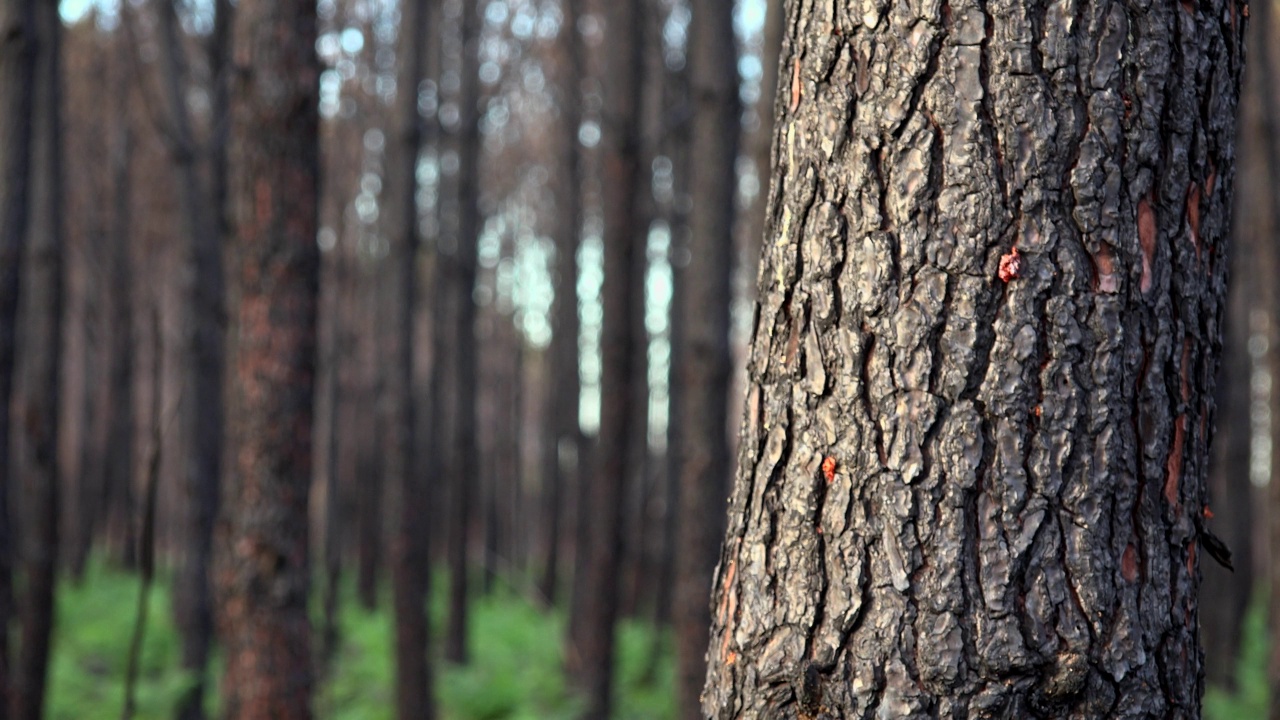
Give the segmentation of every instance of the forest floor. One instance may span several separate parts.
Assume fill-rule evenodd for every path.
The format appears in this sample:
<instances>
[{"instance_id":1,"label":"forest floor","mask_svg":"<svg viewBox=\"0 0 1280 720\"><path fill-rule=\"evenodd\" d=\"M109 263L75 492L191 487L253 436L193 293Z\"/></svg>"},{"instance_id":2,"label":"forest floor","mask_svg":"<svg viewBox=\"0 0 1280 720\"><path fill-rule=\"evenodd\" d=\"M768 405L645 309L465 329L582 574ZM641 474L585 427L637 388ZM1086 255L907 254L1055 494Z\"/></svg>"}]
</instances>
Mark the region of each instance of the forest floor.
<instances>
[{"instance_id":1,"label":"forest floor","mask_svg":"<svg viewBox=\"0 0 1280 720\"><path fill-rule=\"evenodd\" d=\"M465 667L436 663L440 720L571 720L578 707L563 677L564 612L548 613L514 592L501 590L475 601L471 614L472 662ZM93 561L79 586L65 581L58 593L58 612L53 651L47 713L50 720L118 717L124 702L123 680L140 587L136 576ZM370 613L358 606L352 586L345 587L340 615L340 648L316 692L316 715L323 720L393 720L392 618L389 588L383 588L381 608ZM669 633L655 634L649 622L625 621L620 627L616 720L657 720L674 716L673 688L674 664ZM136 694L137 720L168 719L189 678L179 668L180 646L172 619L168 577L159 577L151 592L148 624ZM444 581L434 583L433 633L442 626ZM210 697L210 717L216 717L216 698Z\"/></svg>"}]
</instances>

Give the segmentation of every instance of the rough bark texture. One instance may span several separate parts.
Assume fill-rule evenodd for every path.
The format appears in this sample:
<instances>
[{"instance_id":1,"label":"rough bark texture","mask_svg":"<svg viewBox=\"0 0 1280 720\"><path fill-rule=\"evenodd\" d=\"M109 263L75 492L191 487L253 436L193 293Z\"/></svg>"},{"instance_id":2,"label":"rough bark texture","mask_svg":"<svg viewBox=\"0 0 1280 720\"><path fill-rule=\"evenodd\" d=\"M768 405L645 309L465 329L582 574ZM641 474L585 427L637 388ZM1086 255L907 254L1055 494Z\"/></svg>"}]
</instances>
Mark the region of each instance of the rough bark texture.
<instances>
[{"instance_id":1,"label":"rough bark texture","mask_svg":"<svg viewBox=\"0 0 1280 720\"><path fill-rule=\"evenodd\" d=\"M234 378L228 411L229 470L216 540L215 579L219 597L218 625L226 660L222 707L225 718L310 718L312 677L307 599L308 582L307 503L311 474L311 435L319 252L316 244L318 159L318 74L315 4L304 0L240 0L236 12L232 58L240 71L232 91L230 198L236 227L234 250L236 327L233 335Z\"/></svg>"},{"instance_id":2,"label":"rough bark texture","mask_svg":"<svg viewBox=\"0 0 1280 720\"><path fill-rule=\"evenodd\" d=\"M789 1L770 201L738 472L713 600L714 619L704 711L712 717L1077 718L1197 717L1202 686L1195 592L1223 301L1244 13L1236 3L987 2L819 3Z\"/></svg>"},{"instance_id":3,"label":"rough bark texture","mask_svg":"<svg viewBox=\"0 0 1280 720\"><path fill-rule=\"evenodd\" d=\"M578 632L570 637L571 663L576 655L576 678L587 699L583 720L604 720L610 714L615 625L618 605L618 568L622 541L623 493L633 403L640 400L635 396L633 370L635 333L631 329L635 256L643 251L643 238L635 237L635 219L639 177L637 112L639 104L642 46L633 30L640 15L637 6L641 0L616 0L604 9L609 43L606 49L606 91L602 140L602 171L604 219L604 278L602 291L603 321L601 333L601 416L592 476L585 479L586 541L578 571L584 592L575 594Z\"/></svg>"},{"instance_id":4,"label":"rough bark texture","mask_svg":"<svg viewBox=\"0 0 1280 720\"><path fill-rule=\"evenodd\" d=\"M29 0L4 0L0 5L0 720L8 719L11 699L8 629L14 613L12 579L12 570L15 552L8 498L11 492L10 407L14 369L17 307L20 291L20 271L28 223L28 170L30 162L31 112L35 43L31 14L34 3Z\"/></svg>"},{"instance_id":5,"label":"rough bark texture","mask_svg":"<svg viewBox=\"0 0 1280 720\"><path fill-rule=\"evenodd\" d=\"M458 155L461 160L457 176L458 212L455 277L457 295L455 341L457 402L455 410L457 463L452 476L454 487L452 518L455 529L449 552L450 583L449 618L444 655L450 662L463 663L467 661L468 540L471 523L474 492L478 485L477 370L478 359L475 326L476 308L473 296L476 281L478 236L480 225L478 164L482 154L479 130L479 45L480 3L464 2L462 6L462 52L459 91L459 132L457 140Z\"/></svg>"},{"instance_id":6,"label":"rough bark texture","mask_svg":"<svg viewBox=\"0 0 1280 720\"><path fill-rule=\"evenodd\" d=\"M428 522L428 490L414 440L419 432L414 389L415 346L413 341L419 285L417 267L419 245L416 174L422 139L422 121L418 108L418 88L423 76L429 0L410 0L401 4L401 22L397 58L400 68L396 114L398 148L390 158L390 189L395 203L389 209L400 254L398 291L399 353L394 366L398 374L399 448L398 525L391 544L396 626L396 700L398 716L404 720L434 718L428 650L429 624L426 607L429 589Z\"/></svg>"},{"instance_id":7,"label":"rough bark texture","mask_svg":"<svg viewBox=\"0 0 1280 720\"><path fill-rule=\"evenodd\" d=\"M169 149L176 176L179 202L187 244L188 285L186 289L186 390L192 398L181 409L187 452L185 467L183 541L185 556L175 576L174 605L176 624L182 636L182 666L194 680L179 702L178 715L184 720L204 718L203 699L213 632L212 590L209 580L212 552L213 524L217 514L223 440L224 335L226 326L225 277L222 254L225 186L225 146L215 134L205 149L198 147L186 99L188 76L175 2L165 1L157 4L161 37L163 86L167 109ZM226 63L230 28L230 3L223 0L217 4L211 54L213 76L211 122L216 131L227 122L226 79L220 72ZM201 161L208 158L211 172L201 175Z\"/></svg>"},{"instance_id":8,"label":"rough bark texture","mask_svg":"<svg viewBox=\"0 0 1280 720\"><path fill-rule=\"evenodd\" d=\"M694 104L690 164L690 263L684 271L681 313L684 333L680 366L682 392L677 399L684 429L680 470L673 614L677 663L676 692L679 717L692 719L701 718L699 699L706 674L705 656L710 622L708 591L723 531L724 497L731 472L727 433L727 413L731 366L729 341L735 207L739 104L732 0L698 0L693 3L689 37L690 95Z\"/></svg>"}]
</instances>

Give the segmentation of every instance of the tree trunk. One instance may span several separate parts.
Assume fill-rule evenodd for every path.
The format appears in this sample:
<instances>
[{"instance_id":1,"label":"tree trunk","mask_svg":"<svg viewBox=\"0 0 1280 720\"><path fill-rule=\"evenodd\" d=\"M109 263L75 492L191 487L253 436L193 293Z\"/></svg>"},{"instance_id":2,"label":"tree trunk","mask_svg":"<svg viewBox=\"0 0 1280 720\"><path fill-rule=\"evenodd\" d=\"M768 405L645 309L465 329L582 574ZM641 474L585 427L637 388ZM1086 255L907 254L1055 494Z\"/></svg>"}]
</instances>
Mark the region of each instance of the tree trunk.
<instances>
[{"instance_id":1,"label":"tree trunk","mask_svg":"<svg viewBox=\"0 0 1280 720\"><path fill-rule=\"evenodd\" d=\"M582 151L578 136L582 120L581 88L585 75L582 39L577 24L581 11L581 0L563 0L563 22L559 41L563 62L560 68L559 106L563 128L560 172L554 175L558 224L556 229L555 296L552 314L552 338L549 350L550 393L545 404L543 478L546 526L546 553L539 581L539 595L549 605L554 605L559 591L565 489L576 487L581 466L582 436L579 424L580 382L579 373L579 306L577 292L578 269L577 258L582 221Z\"/></svg>"},{"instance_id":2,"label":"tree trunk","mask_svg":"<svg viewBox=\"0 0 1280 720\"><path fill-rule=\"evenodd\" d=\"M235 221L236 324L232 356L235 361L228 419L231 464L217 536L215 574L219 605L218 625L226 660L222 708L225 718L310 718L312 674L307 603L308 575L307 504L311 473L311 435L319 252L316 244L318 185L318 76L315 4L304 0L241 0L236 12L234 56L244 64L232 92L230 193Z\"/></svg>"},{"instance_id":3,"label":"tree trunk","mask_svg":"<svg viewBox=\"0 0 1280 720\"><path fill-rule=\"evenodd\" d=\"M1217 352L1220 342L1244 19L1236 3L1125 5L909 4L863 10L790 2L770 201L737 478L716 582L704 712L711 717L1075 717L1079 718L1198 717L1202 687L1196 599Z\"/></svg>"},{"instance_id":4,"label":"tree trunk","mask_svg":"<svg viewBox=\"0 0 1280 720\"><path fill-rule=\"evenodd\" d=\"M34 4L31 0L3 0L0 4L0 720L8 719L12 693L8 632L14 609L12 570L15 553L9 498L11 493L10 408L15 364L17 313L22 265L29 217L28 178L30 162L31 112L33 89L35 42L32 16Z\"/></svg>"},{"instance_id":5,"label":"tree trunk","mask_svg":"<svg viewBox=\"0 0 1280 720\"><path fill-rule=\"evenodd\" d=\"M460 110L457 146L460 163L457 178L459 208L456 241L456 276L457 306L455 310L456 406L453 417L456 423L456 466L451 473L454 491L452 508L453 540L450 544L449 571L450 576L449 615L444 658L455 663L467 663L468 583L468 541L471 524L474 486L478 485L477 412L477 380L476 307L473 297L477 272L477 248L480 219L478 165L482 156L479 128L479 100L480 4L467 1L462 4L461 34L462 52L458 101Z\"/></svg>"},{"instance_id":6,"label":"tree trunk","mask_svg":"<svg viewBox=\"0 0 1280 720\"><path fill-rule=\"evenodd\" d=\"M688 46L693 121L690 163L690 263L684 271L681 313L684 345L679 368L682 390L678 400L684 431L678 488L678 511L673 614L677 663L676 692L679 717L692 719L701 718L700 694L706 674L706 651L710 618L708 594L723 528L724 498L731 472L728 445L727 398L732 374L729 341L736 194L739 104L732 0L698 0L693 3Z\"/></svg>"},{"instance_id":7,"label":"tree trunk","mask_svg":"<svg viewBox=\"0 0 1280 720\"><path fill-rule=\"evenodd\" d=\"M576 654L576 678L586 695L585 720L605 720L611 711L615 621L618 607L618 575L624 502L623 487L631 434L632 404L638 401L633 365L635 336L632 327L636 254L643 252L643 238L636 237L637 194L640 190L638 116L643 45L634 31L641 16L638 0L617 0L606 5L606 91L602 139L604 234L603 324L601 334L601 414L594 466L586 488L587 539L578 571L584 592L575 594L578 635L570 638L570 655Z\"/></svg>"},{"instance_id":8,"label":"tree trunk","mask_svg":"<svg viewBox=\"0 0 1280 720\"><path fill-rule=\"evenodd\" d=\"M21 571L24 582L21 604L21 640L13 675L13 716L17 718L42 718L54 616L60 484L58 454L63 297L62 138L61 110L62 86L60 37L62 25L56 2L37 3L33 12L36 51L32 113L31 189L25 276L22 291L22 352L20 380L14 405L19 423L20 510L22 515Z\"/></svg>"},{"instance_id":9,"label":"tree trunk","mask_svg":"<svg viewBox=\"0 0 1280 720\"><path fill-rule=\"evenodd\" d=\"M414 440L419 433L414 376L416 350L413 343L418 291L419 217L415 200L417 188L416 174L422 142L422 121L418 108L418 88L423 78L429 1L411 0L402 4L398 54L400 69L396 109L397 151L389 159L390 223L396 236L392 242L399 251L399 353L394 366L398 376L398 473L398 521L391 545L396 627L395 645L397 714L402 720L434 718L429 654L429 622L427 604L429 589L428 525L428 490Z\"/></svg>"},{"instance_id":10,"label":"tree trunk","mask_svg":"<svg viewBox=\"0 0 1280 720\"><path fill-rule=\"evenodd\" d=\"M209 581L213 526L217 514L223 433L223 402L225 307L225 281L222 254L224 189L217 186L226 182L225 169L217 157L224 153L223 144L210 137L208 186L201 174L200 161L205 154L198 146L186 100L187 71L174 0L157 4L171 156L175 171L187 245L190 284L187 290L186 387L192 398L182 410L188 455L185 469L183 541L185 559L175 576L174 605L176 624L182 636L182 666L194 680L179 702L178 715L184 720L199 720L204 717L203 700L213 629L212 591ZM217 129L227 121L226 96L220 86L227 80L218 73L225 65L230 26L230 4L224 0L216 8L212 55L214 72L210 96L215 100L210 124Z\"/></svg>"}]
</instances>

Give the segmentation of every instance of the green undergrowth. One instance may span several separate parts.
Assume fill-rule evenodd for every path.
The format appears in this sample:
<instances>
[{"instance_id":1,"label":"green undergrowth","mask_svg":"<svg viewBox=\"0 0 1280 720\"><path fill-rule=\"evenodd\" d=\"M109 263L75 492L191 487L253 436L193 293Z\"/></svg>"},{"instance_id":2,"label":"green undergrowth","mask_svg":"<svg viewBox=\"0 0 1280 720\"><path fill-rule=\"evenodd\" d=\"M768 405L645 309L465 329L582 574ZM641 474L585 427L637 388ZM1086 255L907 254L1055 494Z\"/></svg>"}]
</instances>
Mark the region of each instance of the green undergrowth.
<instances>
[{"instance_id":1,"label":"green undergrowth","mask_svg":"<svg viewBox=\"0 0 1280 720\"><path fill-rule=\"evenodd\" d=\"M471 662L461 667L434 660L441 720L570 720L581 707L569 690L563 672L564 612L546 612L512 590L500 590L475 601L470 608ZM64 582L59 587L47 713L50 720L120 717L128 649L137 607L139 583L135 575L92 561L81 585ZM383 589L381 607L371 613L358 606L353 588L344 585L340 616L340 644L331 667L323 673L316 691L317 717L335 720L392 720L394 715L391 594ZM625 621L619 626L615 720L655 720L674 717L674 667L669 634L656 635L648 623ZM136 696L136 719L171 719L177 701L191 680L180 668L180 645L172 618L168 574L161 574L153 586ZM432 601L433 638L441 637L446 585L441 576ZM216 697L208 699L211 717L216 717Z\"/></svg>"},{"instance_id":2,"label":"green undergrowth","mask_svg":"<svg viewBox=\"0 0 1280 720\"><path fill-rule=\"evenodd\" d=\"M1203 715L1205 720L1250 720L1266 718L1268 714L1269 695L1267 673L1269 645L1266 624L1266 592L1257 592L1250 604L1241 633L1241 654L1237 666L1237 687L1234 693L1215 687L1208 687L1204 698Z\"/></svg>"}]
</instances>

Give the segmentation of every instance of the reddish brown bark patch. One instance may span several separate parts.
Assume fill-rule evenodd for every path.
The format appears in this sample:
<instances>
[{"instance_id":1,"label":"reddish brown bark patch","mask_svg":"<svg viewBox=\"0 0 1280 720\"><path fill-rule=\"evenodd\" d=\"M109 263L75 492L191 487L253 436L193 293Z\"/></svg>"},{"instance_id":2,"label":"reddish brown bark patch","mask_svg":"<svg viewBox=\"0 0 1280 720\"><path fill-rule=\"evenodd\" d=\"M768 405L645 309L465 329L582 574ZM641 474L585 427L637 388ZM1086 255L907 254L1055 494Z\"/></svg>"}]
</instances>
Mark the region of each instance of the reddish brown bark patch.
<instances>
[{"instance_id":1,"label":"reddish brown bark patch","mask_svg":"<svg viewBox=\"0 0 1280 720\"><path fill-rule=\"evenodd\" d=\"M1187 214L1191 235L1191 240L1195 249L1197 264L1201 258L1200 225L1200 210L1201 190L1199 186L1193 182L1188 188L1187 207Z\"/></svg>"},{"instance_id":2,"label":"reddish brown bark patch","mask_svg":"<svg viewBox=\"0 0 1280 720\"><path fill-rule=\"evenodd\" d=\"M1171 505L1178 506L1179 486L1183 465L1183 450L1185 442L1186 426L1186 415L1184 413L1179 415L1175 425L1174 437L1167 463L1167 473L1164 491L1165 498Z\"/></svg>"},{"instance_id":3,"label":"reddish brown bark patch","mask_svg":"<svg viewBox=\"0 0 1280 720\"><path fill-rule=\"evenodd\" d=\"M1121 567L1122 575L1126 582L1136 582L1138 574L1137 550L1133 543L1129 543L1126 547L1122 556Z\"/></svg>"},{"instance_id":4,"label":"reddish brown bark patch","mask_svg":"<svg viewBox=\"0 0 1280 720\"><path fill-rule=\"evenodd\" d=\"M1138 230L1143 262L1140 289L1144 294L1151 289L1153 275L1152 271L1157 227L1155 215L1148 198L1141 198L1138 204Z\"/></svg>"}]
</instances>

